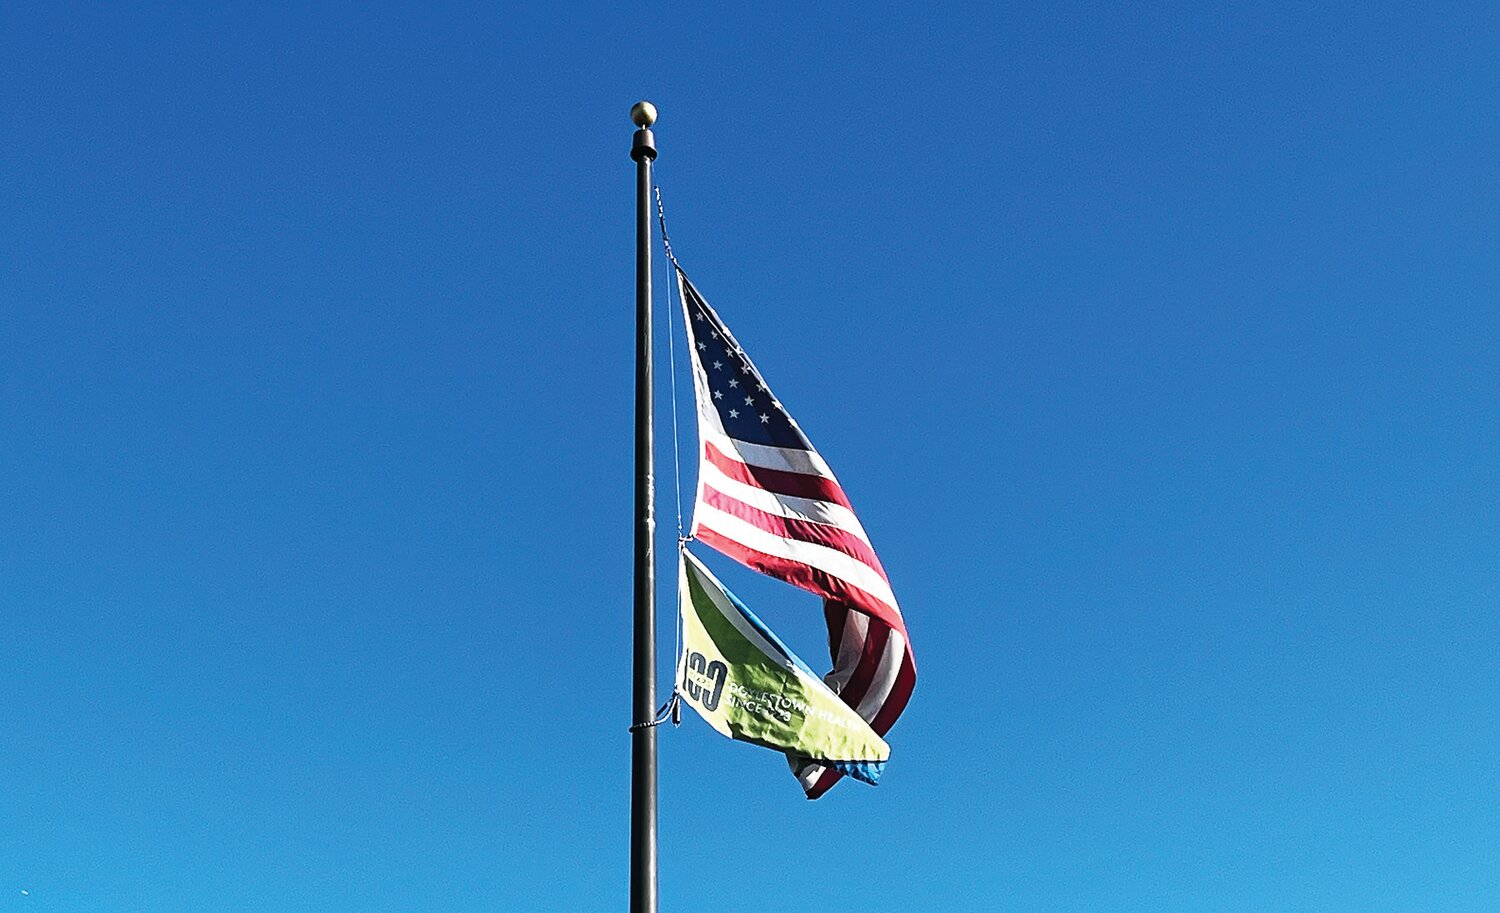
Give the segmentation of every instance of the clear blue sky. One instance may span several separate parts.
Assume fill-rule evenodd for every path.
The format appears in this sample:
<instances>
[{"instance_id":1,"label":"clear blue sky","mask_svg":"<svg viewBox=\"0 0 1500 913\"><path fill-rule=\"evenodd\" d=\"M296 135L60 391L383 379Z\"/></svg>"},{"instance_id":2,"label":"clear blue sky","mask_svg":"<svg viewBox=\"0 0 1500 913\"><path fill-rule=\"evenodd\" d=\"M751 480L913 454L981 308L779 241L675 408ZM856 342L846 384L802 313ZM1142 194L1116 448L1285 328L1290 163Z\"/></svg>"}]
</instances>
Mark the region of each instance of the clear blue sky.
<instances>
[{"instance_id":1,"label":"clear blue sky","mask_svg":"<svg viewBox=\"0 0 1500 913\"><path fill-rule=\"evenodd\" d=\"M1500 16L1491 4L793 5L543 5L23 4L0 18L0 913L622 910L626 873L633 170L627 109L640 96L659 104L660 173L678 254L848 487L903 600L921 675L884 783L807 803L774 754L722 740L693 718L662 741L662 909L1207 913L1477 911L1500 907L1500 376L1500 93ZM787 641L822 664L816 599L730 567L724 577Z\"/></svg>"}]
</instances>

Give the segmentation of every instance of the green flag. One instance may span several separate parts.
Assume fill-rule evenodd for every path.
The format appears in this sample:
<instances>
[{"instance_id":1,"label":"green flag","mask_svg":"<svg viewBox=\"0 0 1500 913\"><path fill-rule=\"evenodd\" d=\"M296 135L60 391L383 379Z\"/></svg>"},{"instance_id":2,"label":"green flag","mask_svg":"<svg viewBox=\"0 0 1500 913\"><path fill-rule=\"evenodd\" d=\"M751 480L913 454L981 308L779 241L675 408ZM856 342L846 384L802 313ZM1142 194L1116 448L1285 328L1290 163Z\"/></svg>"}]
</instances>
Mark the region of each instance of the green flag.
<instances>
[{"instance_id":1,"label":"green flag","mask_svg":"<svg viewBox=\"0 0 1500 913\"><path fill-rule=\"evenodd\" d=\"M854 710L847 705L692 555L681 549L679 591L683 628L683 649L678 672L678 693L715 729L729 737L785 752L794 764L811 759L874 785L889 756L889 747Z\"/></svg>"}]
</instances>

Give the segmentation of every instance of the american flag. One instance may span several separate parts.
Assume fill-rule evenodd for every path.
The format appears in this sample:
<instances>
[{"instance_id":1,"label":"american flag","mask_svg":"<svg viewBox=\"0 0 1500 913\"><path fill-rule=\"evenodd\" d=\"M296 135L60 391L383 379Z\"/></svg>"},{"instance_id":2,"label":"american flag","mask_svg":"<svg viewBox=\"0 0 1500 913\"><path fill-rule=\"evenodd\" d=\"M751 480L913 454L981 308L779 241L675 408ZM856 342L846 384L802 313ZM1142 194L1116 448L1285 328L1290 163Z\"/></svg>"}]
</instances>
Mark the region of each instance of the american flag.
<instances>
[{"instance_id":1,"label":"american flag","mask_svg":"<svg viewBox=\"0 0 1500 913\"><path fill-rule=\"evenodd\" d=\"M833 668L824 681L883 737L907 704L915 682L915 668L904 622L885 572L834 474L775 396L721 320L681 271L676 271L692 353L701 451L692 537L745 565L823 597ZM843 775L830 768L791 758L794 771L809 798L817 799Z\"/></svg>"}]
</instances>

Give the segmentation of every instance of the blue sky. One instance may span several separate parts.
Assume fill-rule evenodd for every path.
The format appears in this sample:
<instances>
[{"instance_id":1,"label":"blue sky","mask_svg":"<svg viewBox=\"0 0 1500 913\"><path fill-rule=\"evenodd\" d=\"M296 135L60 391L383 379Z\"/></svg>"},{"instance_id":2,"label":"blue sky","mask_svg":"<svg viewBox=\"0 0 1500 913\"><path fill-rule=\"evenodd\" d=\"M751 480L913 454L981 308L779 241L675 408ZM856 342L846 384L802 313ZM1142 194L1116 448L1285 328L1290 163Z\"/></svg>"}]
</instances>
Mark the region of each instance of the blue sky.
<instances>
[{"instance_id":1,"label":"blue sky","mask_svg":"<svg viewBox=\"0 0 1500 913\"><path fill-rule=\"evenodd\" d=\"M1497 144L1500 16L1486 4L1233 5L653 6L17 4L0 20L0 912L620 910L626 877L633 170L627 109L640 96L659 104L659 170L676 252L850 491L904 603L921 676L879 789L847 784L809 804L773 754L723 740L693 718L662 737L662 909L1146 911L1472 911L1500 904L1500 638ZM718 563L725 581L816 666L823 637L815 598ZM660 426L663 544L674 534L666 421Z\"/></svg>"}]
</instances>

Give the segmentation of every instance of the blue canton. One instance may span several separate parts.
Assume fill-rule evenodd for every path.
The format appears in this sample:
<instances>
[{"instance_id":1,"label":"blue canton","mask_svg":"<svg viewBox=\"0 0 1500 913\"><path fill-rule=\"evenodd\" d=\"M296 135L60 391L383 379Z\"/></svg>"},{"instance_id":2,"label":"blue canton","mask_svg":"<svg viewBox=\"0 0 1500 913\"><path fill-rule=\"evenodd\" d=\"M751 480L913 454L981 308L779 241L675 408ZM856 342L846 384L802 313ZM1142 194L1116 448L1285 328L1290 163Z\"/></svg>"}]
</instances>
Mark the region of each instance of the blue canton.
<instances>
[{"instance_id":1,"label":"blue canton","mask_svg":"<svg viewBox=\"0 0 1500 913\"><path fill-rule=\"evenodd\" d=\"M725 431L730 437L750 443L802 450L813 450L812 445L775 398L756 369L722 323L690 283L683 282L688 293L685 301L687 312L691 315L690 330L694 340L692 352L707 379L713 403Z\"/></svg>"}]
</instances>

